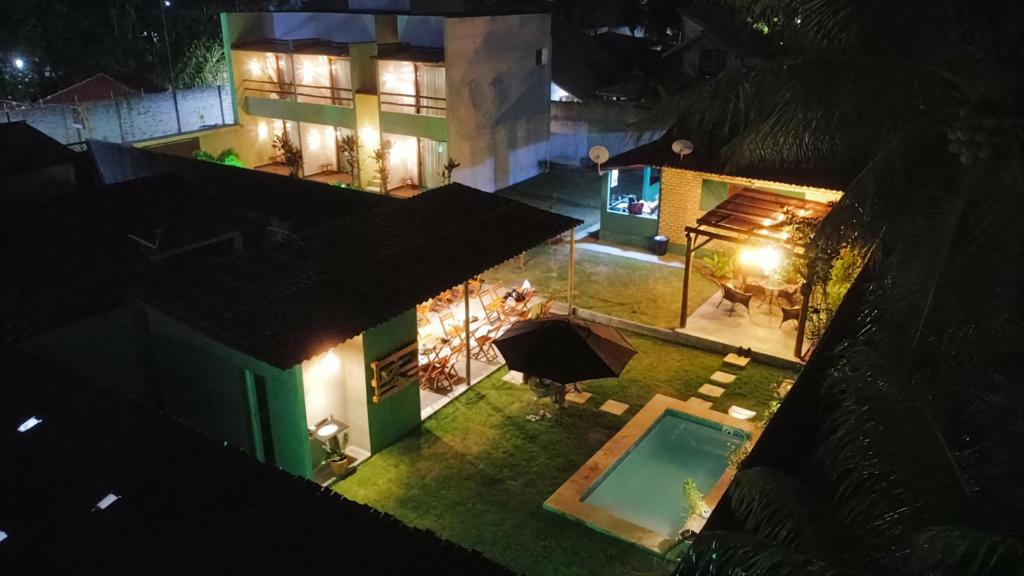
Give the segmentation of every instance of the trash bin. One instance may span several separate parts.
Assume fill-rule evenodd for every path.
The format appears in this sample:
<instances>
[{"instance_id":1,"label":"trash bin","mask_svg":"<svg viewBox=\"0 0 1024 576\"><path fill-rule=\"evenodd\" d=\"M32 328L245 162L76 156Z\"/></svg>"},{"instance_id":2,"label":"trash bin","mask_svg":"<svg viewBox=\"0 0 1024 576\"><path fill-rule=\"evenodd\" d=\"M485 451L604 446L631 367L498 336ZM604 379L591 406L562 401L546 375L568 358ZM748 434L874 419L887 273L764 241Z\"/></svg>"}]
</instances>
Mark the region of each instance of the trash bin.
<instances>
[{"instance_id":1,"label":"trash bin","mask_svg":"<svg viewBox=\"0 0 1024 576\"><path fill-rule=\"evenodd\" d=\"M657 235L652 238L652 252L656 255L661 256L666 254L668 246L669 238L663 235Z\"/></svg>"}]
</instances>

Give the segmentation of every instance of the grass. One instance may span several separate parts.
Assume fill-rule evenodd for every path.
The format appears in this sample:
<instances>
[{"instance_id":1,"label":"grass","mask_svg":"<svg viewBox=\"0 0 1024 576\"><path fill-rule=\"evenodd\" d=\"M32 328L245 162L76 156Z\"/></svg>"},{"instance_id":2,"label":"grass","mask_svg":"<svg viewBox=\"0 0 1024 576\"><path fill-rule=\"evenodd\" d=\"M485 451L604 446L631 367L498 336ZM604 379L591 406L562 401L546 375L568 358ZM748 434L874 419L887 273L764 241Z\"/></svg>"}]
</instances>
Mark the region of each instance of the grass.
<instances>
[{"instance_id":1,"label":"grass","mask_svg":"<svg viewBox=\"0 0 1024 576\"><path fill-rule=\"evenodd\" d=\"M683 279L683 269L581 249L577 249L575 273L576 301L578 307L662 328L673 328L679 326L679 312ZM542 294L565 303L567 294L568 256L568 244L540 246L527 253L524 270L516 258L483 275L488 282L500 280L508 288L520 285L525 278ZM717 290L716 285L698 272L691 275L690 295L687 314L691 314Z\"/></svg>"},{"instance_id":2,"label":"grass","mask_svg":"<svg viewBox=\"0 0 1024 576\"><path fill-rule=\"evenodd\" d=\"M581 574L666 574L672 566L644 551L541 508L543 502L657 392L682 399L689 398L711 373L722 367L720 356L627 333L639 352L620 378L587 382L583 388L595 395L583 406L571 405L555 418L531 422L526 417L542 409L553 410L548 400L536 401L527 387L501 381L505 368L476 385L408 436L363 464L354 475L333 487L343 495L396 516L406 524L431 530L440 536L481 552L512 570L533 576ZM771 387L790 373L751 363L728 388L729 392L715 403L715 409L725 410L735 402L761 413L772 396ZM609 397L632 405L624 416L615 416L596 410Z\"/></svg>"}]
</instances>

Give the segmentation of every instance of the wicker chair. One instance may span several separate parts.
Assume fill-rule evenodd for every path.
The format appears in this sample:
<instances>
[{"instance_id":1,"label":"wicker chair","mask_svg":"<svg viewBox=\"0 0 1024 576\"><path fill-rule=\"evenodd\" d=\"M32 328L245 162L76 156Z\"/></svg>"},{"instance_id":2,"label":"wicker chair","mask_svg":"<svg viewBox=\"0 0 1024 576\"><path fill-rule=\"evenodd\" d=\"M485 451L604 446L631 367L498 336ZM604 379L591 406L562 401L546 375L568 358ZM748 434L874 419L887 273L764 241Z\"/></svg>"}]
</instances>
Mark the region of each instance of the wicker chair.
<instances>
[{"instance_id":1,"label":"wicker chair","mask_svg":"<svg viewBox=\"0 0 1024 576\"><path fill-rule=\"evenodd\" d=\"M766 288L757 282L745 281L739 289L743 292L759 297L761 301L758 306L758 310L767 301L768 295Z\"/></svg>"},{"instance_id":2,"label":"wicker chair","mask_svg":"<svg viewBox=\"0 0 1024 576\"><path fill-rule=\"evenodd\" d=\"M722 297L716 308L717 310L723 302L727 301L731 303L729 311L729 316L731 317L737 304L742 306L748 310L748 316L750 312L749 307L750 302L753 296L752 294L743 292L726 284L719 284L722 291Z\"/></svg>"},{"instance_id":3,"label":"wicker chair","mask_svg":"<svg viewBox=\"0 0 1024 576\"><path fill-rule=\"evenodd\" d=\"M780 327L786 322L790 320L799 321L801 314L801 306L792 306L794 307L783 306L779 305L782 312L782 319L780 323Z\"/></svg>"}]
</instances>

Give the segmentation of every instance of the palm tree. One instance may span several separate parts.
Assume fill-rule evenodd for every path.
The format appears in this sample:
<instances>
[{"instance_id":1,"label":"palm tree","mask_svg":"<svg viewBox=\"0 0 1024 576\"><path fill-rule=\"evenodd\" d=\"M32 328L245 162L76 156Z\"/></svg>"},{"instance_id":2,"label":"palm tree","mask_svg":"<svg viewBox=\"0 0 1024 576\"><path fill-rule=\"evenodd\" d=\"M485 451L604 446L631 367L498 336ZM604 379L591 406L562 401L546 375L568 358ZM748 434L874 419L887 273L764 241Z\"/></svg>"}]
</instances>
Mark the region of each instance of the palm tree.
<instances>
[{"instance_id":1,"label":"palm tree","mask_svg":"<svg viewBox=\"0 0 1024 576\"><path fill-rule=\"evenodd\" d=\"M827 257L842 243L874 244L872 258L791 394L768 427L709 523L713 529L698 536L679 569L680 574L1001 574L1024 572L1024 481L1024 392L1016 364L1024 351L1024 309L1022 305L1024 242L1024 167L1021 107L1024 10L1018 3L957 0L874 3L845 0L735 0L738 13L772 40L755 65L727 72L710 83L676 96L680 132L721 153L730 172L756 167L799 170L829 170L851 175L847 193L816 234L812 250Z\"/></svg>"}]
</instances>

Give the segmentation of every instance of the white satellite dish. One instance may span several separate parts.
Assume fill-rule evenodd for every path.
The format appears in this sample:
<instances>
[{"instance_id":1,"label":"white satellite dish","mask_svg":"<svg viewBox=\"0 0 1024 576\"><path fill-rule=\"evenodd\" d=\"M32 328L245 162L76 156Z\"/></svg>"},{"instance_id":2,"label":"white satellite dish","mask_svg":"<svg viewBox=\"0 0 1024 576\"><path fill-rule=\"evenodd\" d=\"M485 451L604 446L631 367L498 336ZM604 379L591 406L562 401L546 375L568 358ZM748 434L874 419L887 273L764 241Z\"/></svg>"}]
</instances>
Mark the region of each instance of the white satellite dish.
<instances>
[{"instance_id":1,"label":"white satellite dish","mask_svg":"<svg viewBox=\"0 0 1024 576\"><path fill-rule=\"evenodd\" d=\"M592 147L591 147L588 153L589 158L597 165L599 174L602 174L601 169L601 165L609 159L610 155L608 149L603 146L597 145Z\"/></svg>"},{"instance_id":2,"label":"white satellite dish","mask_svg":"<svg viewBox=\"0 0 1024 576\"><path fill-rule=\"evenodd\" d=\"M674 153L679 154L680 159L693 152L694 146L692 142L684 139L680 139L673 142L671 146Z\"/></svg>"}]
</instances>

